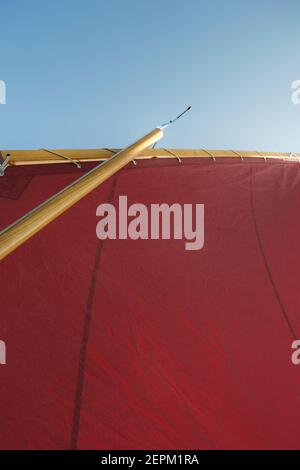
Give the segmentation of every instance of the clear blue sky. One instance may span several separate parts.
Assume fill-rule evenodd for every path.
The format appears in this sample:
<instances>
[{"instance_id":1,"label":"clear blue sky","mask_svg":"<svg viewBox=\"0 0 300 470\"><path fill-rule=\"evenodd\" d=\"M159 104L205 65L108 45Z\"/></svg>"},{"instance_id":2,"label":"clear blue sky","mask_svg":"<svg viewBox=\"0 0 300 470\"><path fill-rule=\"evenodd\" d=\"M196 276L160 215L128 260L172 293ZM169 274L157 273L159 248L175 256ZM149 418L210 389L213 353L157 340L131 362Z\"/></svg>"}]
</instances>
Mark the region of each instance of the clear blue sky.
<instances>
[{"instance_id":1,"label":"clear blue sky","mask_svg":"<svg viewBox=\"0 0 300 470\"><path fill-rule=\"evenodd\" d=\"M0 7L1 28L0 33L0 79L7 83L7 105L0 105L0 148L15 148L66 147L71 148L124 146L145 132L174 116L190 103L193 107L192 112L167 133L161 146L199 148L222 148L300 151L300 107L291 104L291 82L300 78L300 0L294 0L42 0L1 0Z\"/></svg>"}]
</instances>

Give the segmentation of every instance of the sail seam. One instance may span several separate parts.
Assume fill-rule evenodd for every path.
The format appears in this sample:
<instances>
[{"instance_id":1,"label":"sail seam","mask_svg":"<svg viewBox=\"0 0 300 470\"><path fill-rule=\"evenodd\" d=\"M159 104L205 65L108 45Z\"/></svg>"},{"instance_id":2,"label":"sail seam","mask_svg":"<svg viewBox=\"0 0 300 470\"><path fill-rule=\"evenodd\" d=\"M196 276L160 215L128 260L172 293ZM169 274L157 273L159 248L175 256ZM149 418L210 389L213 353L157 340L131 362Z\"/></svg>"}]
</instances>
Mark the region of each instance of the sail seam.
<instances>
[{"instance_id":1,"label":"sail seam","mask_svg":"<svg viewBox=\"0 0 300 470\"><path fill-rule=\"evenodd\" d=\"M294 339L298 339L297 338L296 332L285 308L272 274L271 270L264 248L261 236L259 231L254 202L253 179L253 166L250 169L250 200L252 216L257 240L262 259L271 285L282 314L291 334Z\"/></svg>"},{"instance_id":2,"label":"sail seam","mask_svg":"<svg viewBox=\"0 0 300 470\"><path fill-rule=\"evenodd\" d=\"M101 262L104 244L104 240L99 240L97 247L88 296L86 312L83 328L79 357L79 362L76 388L74 408L71 431L71 439L70 446L71 450L77 450L80 428L80 424L84 385L84 378L88 346L90 332L93 315L93 308L96 289L97 278ZM113 180L111 190L109 195L108 202L112 202L114 195L118 177L117 173Z\"/></svg>"}]
</instances>

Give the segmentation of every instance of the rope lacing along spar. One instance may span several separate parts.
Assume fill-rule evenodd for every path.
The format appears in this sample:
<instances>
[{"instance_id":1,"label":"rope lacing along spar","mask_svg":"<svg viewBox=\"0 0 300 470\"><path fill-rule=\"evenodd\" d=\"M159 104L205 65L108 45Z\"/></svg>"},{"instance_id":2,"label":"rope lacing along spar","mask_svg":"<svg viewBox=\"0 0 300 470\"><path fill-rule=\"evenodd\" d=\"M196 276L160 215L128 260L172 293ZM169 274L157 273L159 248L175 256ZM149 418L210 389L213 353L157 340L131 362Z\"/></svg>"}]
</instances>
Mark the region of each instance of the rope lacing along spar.
<instances>
[{"instance_id":1,"label":"rope lacing along spar","mask_svg":"<svg viewBox=\"0 0 300 470\"><path fill-rule=\"evenodd\" d=\"M242 155L238 152L234 150L231 150L231 152L238 156L239 158L240 156L241 161L244 161L244 159L243 155Z\"/></svg>"},{"instance_id":2,"label":"rope lacing along spar","mask_svg":"<svg viewBox=\"0 0 300 470\"><path fill-rule=\"evenodd\" d=\"M163 149L163 150L173 156L177 159L179 163L183 163L182 162L181 158L172 151L168 149L164 148Z\"/></svg>"},{"instance_id":3,"label":"rope lacing along spar","mask_svg":"<svg viewBox=\"0 0 300 470\"><path fill-rule=\"evenodd\" d=\"M2 164L0 160L0 176L4 176L6 168L9 166L10 157L10 153L9 155L8 153L4 161L3 160Z\"/></svg>"},{"instance_id":4,"label":"rope lacing along spar","mask_svg":"<svg viewBox=\"0 0 300 470\"><path fill-rule=\"evenodd\" d=\"M201 149L204 153L208 154L213 160L215 162L217 161L215 155L212 154L212 153L205 149Z\"/></svg>"},{"instance_id":5,"label":"rope lacing along spar","mask_svg":"<svg viewBox=\"0 0 300 470\"><path fill-rule=\"evenodd\" d=\"M73 164L79 169L81 168L81 164L78 162L72 159L72 158L60 153L56 151L51 150L44 148L41 149L41 150L49 153L60 157L65 159L69 161Z\"/></svg>"}]
</instances>

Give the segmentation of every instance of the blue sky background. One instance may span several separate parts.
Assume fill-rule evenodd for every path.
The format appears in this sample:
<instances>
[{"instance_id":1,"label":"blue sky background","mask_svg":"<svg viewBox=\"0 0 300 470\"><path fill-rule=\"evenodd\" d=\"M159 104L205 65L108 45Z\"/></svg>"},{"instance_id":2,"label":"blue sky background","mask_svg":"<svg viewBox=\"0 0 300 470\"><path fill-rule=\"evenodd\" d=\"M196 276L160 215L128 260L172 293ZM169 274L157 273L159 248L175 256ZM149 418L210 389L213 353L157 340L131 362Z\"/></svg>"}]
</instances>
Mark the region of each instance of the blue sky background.
<instances>
[{"instance_id":1,"label":"blue sky background","mask_svg":"<svg viewBox=\"0 0 300 470\"><path fill-rule=\"evenodd\" d=\"M152 128L174 116L190 103L193 107L192 112L167 132L162 146L198 148L224 148L290 151L300 151L300 107L291 103L291 82L300 78L300 0L294 0L92 0L0 0L0 78L7 83L7 104L0 107L0 148L22 148L59 147L72 148L124 146Z\"/></svg>"}]
</instances>

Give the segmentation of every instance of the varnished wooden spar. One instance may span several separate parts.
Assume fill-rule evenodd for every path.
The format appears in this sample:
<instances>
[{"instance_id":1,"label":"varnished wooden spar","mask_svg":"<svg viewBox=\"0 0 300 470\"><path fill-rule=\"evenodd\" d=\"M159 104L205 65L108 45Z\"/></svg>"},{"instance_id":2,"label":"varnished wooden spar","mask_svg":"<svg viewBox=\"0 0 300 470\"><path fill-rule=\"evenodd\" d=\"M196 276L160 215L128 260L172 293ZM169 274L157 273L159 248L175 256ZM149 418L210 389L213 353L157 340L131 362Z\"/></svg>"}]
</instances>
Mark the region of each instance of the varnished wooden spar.
<instances>
[{"instance_id":1,"label":"varnished wooden spar","mask_svg":"<svg viewBox=\"0 0 300 470\"><path fill-rule=\"evenodd\" d=\"M0 234L0 260L1 260L48 224L54 220L69 208L93 190L126 165L145 149L155 143L163 137L163 133L162 128L158 127L128 147L115 154L109 159L92 170L52 197L5 229Z\"/></svg>"},{"instance_id":2,"label":"varnished wooden spar","mask_svg":"<svg viewBox=\"0 0 300 470\"><path fill-rule=\"evenodd\" d=\"M72 163L98 162L108 160L113 155L121 151L121 149L115 148L108 149L104 148L101 149L66 149L50 150L46 149L34 150L1 150L2 159L5 160L9 155L9 166L24 166L44 164L68 164ZM136 159L139 160L156 158L161 159L172 159L176 156L181 159L198 158L209 158L213 159L224 158L256 158L272 160L281 160L294 161L300 159L300 153L284 152L286 153L272 152L244 151L224 150L186 149L148 148L140 152Z\"/></svg>"}]
</instances>

